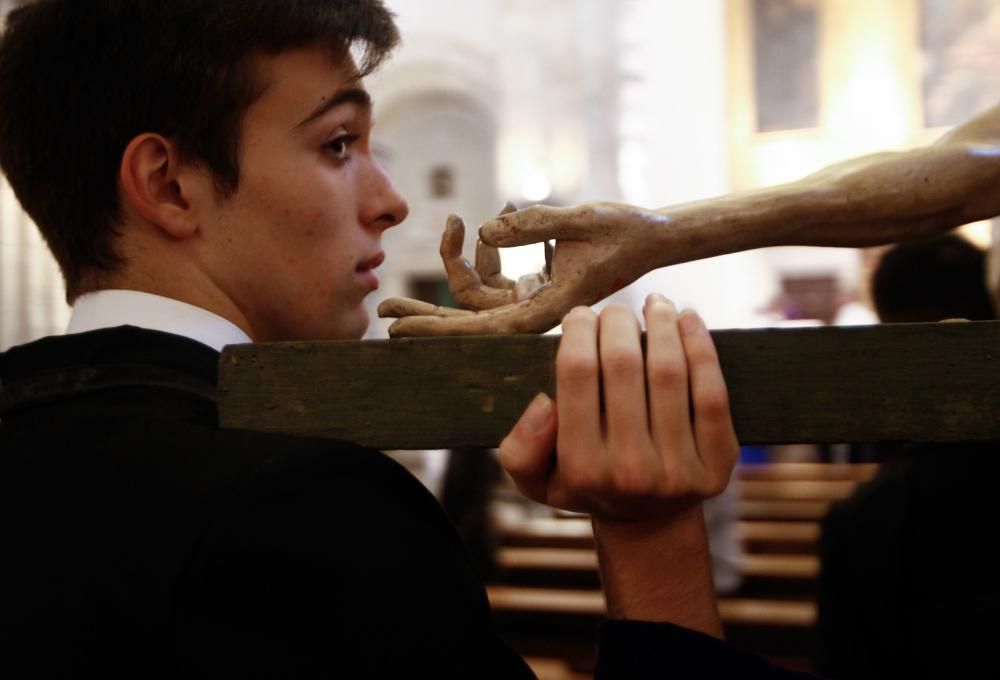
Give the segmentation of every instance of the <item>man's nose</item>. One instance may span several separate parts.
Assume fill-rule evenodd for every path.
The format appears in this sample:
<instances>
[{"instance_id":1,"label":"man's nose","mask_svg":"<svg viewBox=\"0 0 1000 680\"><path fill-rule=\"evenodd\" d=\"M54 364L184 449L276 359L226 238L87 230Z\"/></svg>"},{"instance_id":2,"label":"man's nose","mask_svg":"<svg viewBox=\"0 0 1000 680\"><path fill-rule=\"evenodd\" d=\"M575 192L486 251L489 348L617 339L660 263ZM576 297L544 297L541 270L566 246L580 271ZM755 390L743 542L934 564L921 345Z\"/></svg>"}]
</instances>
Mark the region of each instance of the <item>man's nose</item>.
<instances>
[{"instance_id":1,"label":"man's nose","mask_svg":"<svg viewBox=\"0 0 1000 680\"><path fill-rule=\"evenodd\" d=\"M398 192L385 171L377 162L373 160L370 173L363 181L367 183L368 187L362 187L362 191L368 194L368 199L363 206L361 218L365 224L383 230L393 227L405 220L409 213L409 207L406 201Z\"/></svg>"}]
</instances>

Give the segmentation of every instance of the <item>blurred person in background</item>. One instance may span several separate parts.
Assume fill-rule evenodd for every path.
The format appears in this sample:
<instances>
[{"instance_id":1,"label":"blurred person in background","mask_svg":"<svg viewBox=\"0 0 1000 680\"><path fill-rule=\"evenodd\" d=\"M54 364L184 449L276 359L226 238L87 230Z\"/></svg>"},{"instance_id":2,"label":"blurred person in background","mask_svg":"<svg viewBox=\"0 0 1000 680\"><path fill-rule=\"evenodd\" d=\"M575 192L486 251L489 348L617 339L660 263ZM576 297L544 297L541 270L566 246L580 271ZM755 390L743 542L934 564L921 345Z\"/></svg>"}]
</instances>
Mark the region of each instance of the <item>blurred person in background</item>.
<instances>
[{"instance_id":1,"label":"blurred person in background","mask_svg":"<svg viewBox=\"0 0 1000 680\"><path fill-rule=\"evenodd\" d=\"M1000 457L996 443L878 445L885 461L876 476L830 510L821 527L817 671L832 678L977 677L996 664L992 643L1000 633L1000 581L996 578L992 539L1000 518L1000 507L992 499L1000 473ZM885 253L872 276L874 304L883 323L933 322L945 319L991 320L996 317L986 283L986 253L955 234L898 244Z\"/></svg>"}]
</instances>

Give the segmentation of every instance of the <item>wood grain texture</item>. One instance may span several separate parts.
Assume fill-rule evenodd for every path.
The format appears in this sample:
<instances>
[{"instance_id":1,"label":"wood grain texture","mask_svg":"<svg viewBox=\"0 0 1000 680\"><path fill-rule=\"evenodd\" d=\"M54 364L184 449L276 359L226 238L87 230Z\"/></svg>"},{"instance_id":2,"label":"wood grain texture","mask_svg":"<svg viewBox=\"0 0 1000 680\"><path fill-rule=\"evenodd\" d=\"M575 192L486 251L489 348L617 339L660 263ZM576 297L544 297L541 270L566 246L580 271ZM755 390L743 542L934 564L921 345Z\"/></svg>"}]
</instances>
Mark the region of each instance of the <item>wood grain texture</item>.
<instances>
[{"instance_id":1,"label":"wood grain texture","mask_svg":"<svg viewBox=\"0 0 1000 680\"><path fill-rule=\"evenodd\" d=\"M226 348L220 360L220 420L223 427L312 435L346 440L381 449L431 449L498 445L530 401L540 390L554 396L554 363L558 336L494 336L430 338L359 342L255 344ZM901 441L932 442L1000 439L1000 321L840 328L737 330L713 332L729 391L738 438L745 444Z\"/></svg>"}]
</instances>

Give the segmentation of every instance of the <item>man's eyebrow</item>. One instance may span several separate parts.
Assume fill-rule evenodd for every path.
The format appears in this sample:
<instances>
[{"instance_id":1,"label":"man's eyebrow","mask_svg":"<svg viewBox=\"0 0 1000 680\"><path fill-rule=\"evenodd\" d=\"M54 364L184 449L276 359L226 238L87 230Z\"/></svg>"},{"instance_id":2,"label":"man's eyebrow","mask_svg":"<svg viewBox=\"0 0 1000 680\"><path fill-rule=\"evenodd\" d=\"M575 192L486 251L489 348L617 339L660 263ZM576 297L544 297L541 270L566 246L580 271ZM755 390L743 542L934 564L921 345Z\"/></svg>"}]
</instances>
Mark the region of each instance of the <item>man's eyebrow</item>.
<instances>
[{"instance_id":1,"label":"man's eyebrow","mask_svg":"<svg viewBox=\"0 0 1000 680\"><path fill-rule=\"evenodd\" d=\"M353 87L348 89L342 90L331 97L325 98L319 104L307 117L295 126L296 129L300 128L323 116L332 109L344 104L353 103L364 109L372 109L372 102L370 94L365 90L359 87Z\"/></svg>"}]
</instances>

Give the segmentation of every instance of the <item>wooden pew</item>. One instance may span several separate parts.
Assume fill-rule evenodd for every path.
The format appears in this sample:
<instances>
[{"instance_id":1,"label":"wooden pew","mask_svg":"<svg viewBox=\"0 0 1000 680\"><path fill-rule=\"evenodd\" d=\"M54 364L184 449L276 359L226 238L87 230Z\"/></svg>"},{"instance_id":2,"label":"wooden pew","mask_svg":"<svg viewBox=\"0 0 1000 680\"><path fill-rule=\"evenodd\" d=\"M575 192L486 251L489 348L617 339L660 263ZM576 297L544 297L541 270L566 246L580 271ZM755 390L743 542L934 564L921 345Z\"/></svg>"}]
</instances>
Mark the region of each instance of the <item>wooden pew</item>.
<instances>
[{"instance_id":1,"label":"wooden pew","mask_svg":"<svg viewBox=\"0 0 1000 680\"><path fill-rule=\"evenodd\" d=\"M820 566L817 554L820 531L819 521L832 503L850 494L858 484L872 477L878 469L875 465L836 465L805 463L743 465L734 481L740 493L740 535L744 545L741 569L745 585L737 596L720 599L720 614L729 636L745 646L806 669L810 638L816 618L815 585ZM487 591L504 633L513 632L521 645L540 645L543 638L564 636L547 650L555 655L561 645L572 645L573 636L591 636L583 622L588 621L591 629L604 614L592 528L588 517L561 512L558 516L499 520L497 526L503 544L497 555L501 578Z\"/></svg>"},{"instance_id":2,"label":"wooden pew","mask_svg":"<svg viewBox=\"0 0 1000 680\"><path fill-rule=\"evenodd\" d=\"M559 576L569 572L576 572L597 575L598 566L597 555L593 549L570 548L504 547L498 551L498 565L505 571L549 571ZM810 555L758 555L748 554L743 557L742 570L745 576L781 579L816 579L819 567L818 557Z\"/></svg>"},{"instance_id":3,"label":"wooden pew","mask_svg":"<svg viewBox=\"0 0 1000 680\"><path fill-rule=\"evenodd\" d=\"M522 547L581 548L592 548L594 544L592 528L589 519L530 518L518 521L498 521L497 526L503 545ZM814 551L821 531L817 521L791 521L777 522L742 520L739 524L739 532L745 546L764 545L782 546L791 552ZM757 552L782 552L781 548Z\"/></svg>"},{"instance_id":4,"label":"wooden pew","mask_svg":"<svg viewBox=\"0 0 1000 680\"><path fill-rule=\"evenodd\" d=\"M758 463L742 465L737 469L737 479L744 481L758 480L763 481L788 480L802 481L809 480L826 480L830 481L845 480L856 482L867 481L877 472L878 465L867 463L845 464L833 463L788 462L790 463Z\"/></svg>"},{"instance_id":5,"label":"wooden pew","mask_svg":"<svg viewBox=\"0 0 1000 680\"><path fill-rule=\"evenodd\" d=\"M745 554L759 553L764 554L817 554L820 535L820 524L815 521L757 521L741 520L739 524L739 532Z\"/></svg>"},{"instance_id":6,"label":"wooden pew","mask_svg":"<svg viewBox=\"0 0 1000 680\"><path fill-rule=\"evenodd\" d=\"M487 594L495 611L505 612L540 613L562 615L581 615L599 618L606 612L603 594L598 590L574 590L492 585L487 587ZM815 603L807 602L771 600L756 600L737 598L723 598L719 600L720 615L726 625L758 625L762 620L773 626L806 629L814 625L816 616Z\"/></svg>"}]
</instances>

